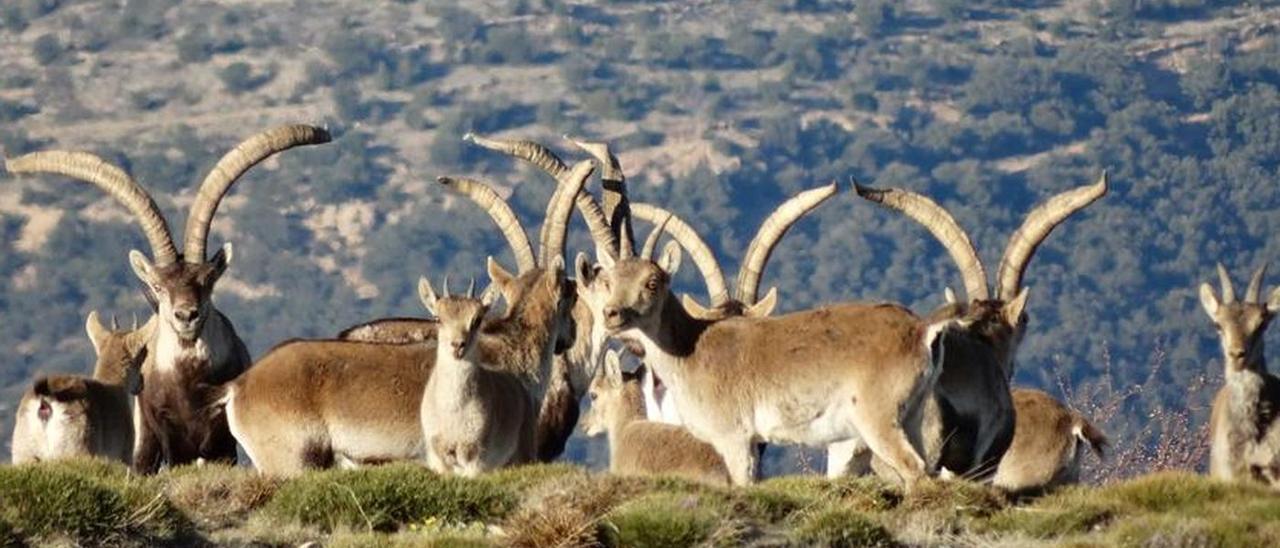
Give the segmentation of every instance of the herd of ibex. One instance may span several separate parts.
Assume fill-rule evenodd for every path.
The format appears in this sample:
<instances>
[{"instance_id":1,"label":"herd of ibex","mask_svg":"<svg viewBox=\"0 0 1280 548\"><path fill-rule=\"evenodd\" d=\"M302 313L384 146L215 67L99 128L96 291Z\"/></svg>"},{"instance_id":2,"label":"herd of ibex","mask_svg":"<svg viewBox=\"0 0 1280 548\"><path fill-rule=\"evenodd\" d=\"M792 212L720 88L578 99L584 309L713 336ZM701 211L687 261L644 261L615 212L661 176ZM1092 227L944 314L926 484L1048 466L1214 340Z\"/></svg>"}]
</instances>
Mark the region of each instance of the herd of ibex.
<instances>
[{"instance_id":1,"label":"herd of ibex","mask_svg":"<svg viewBox=\"0 0 1280 548\"><path fill-rule=\"evenodd\" d=\"M309 469L415 460L440 473L470 476L510 465L558 458L577 423L580 399L590 394L590 413L582 419L587 435L608 434L613 473L668 474L719 484L749 484L757 478L764 443L826 446L829 476L874 473L910 486L930 475L985 481L1015 493L1029 493L1076 481L1086 447L1101 455L1108 441L1088 420L1044 392L1011 386L1017 350L1028 326L1023 274L1037 247L1055 227L1108 192L1108 177L1060 194L1035 208L1008 241L992 288L971 239L946 210L927 197L905 190L853 186L858 196L913 219L936 237L961 270L965 301L946 288L944 305L923 315L885 302L842 302L773 316L779 297L776 287L760 298L759 284L771 252L792 225L839 191L835 183L799 193L771 213L749 245L732 292L711 249L690 224L657 205L628 202L623 168L605 143L569 140L590 157L570 166L543 144L466 135L465 140L532 164L555 180L536 252L518 217L494 189L475 179L440 177L438 183L481 207L499 228L517 260L515 273L488 259L489 287L476 297L474 280L463 295L440 292L423 276L418 291L430 318L386 318L355 325L331 339L287 340L254 362L228 319L215 308L210 295L233 257L230 242L207 258L207 236L220 200L249 168L278 152L331 140L324 129L295 124L257 134L223 156L200 186L188 217L182 252L176 248L166 221L150 195L124 171L87 152L40 151L5 161L10 174L53 173L92 183L130 210L151 245L152 257L133 250L128 259L155 314L129 331L105 326L90 312L86 328L98 358L92 377L57 375L35 379L18 406L12 445L15 464L87 454L122 461L145 473L190 462L237 460L236 443L262 473L288 475ZM1280 483L1280 380L1266 372L1263 333L1280 306L1280 287L1262 300L1263 268L1255 273L1242 300L1237 300L1227 272L1220 264L1221 297L1207 283L1200 288L1201 303L1221 334L1226 382L1214 401L1210 430L1212 476ZM708 287L707 305L670 289L684 252L689 254ZM595 246L595 262L580 251L567 269L566 236L575 208L585 221ZM626 372L611 339L642 361L635 372ZM633 217L654 226L638 251L633 238ZM602 180L603 204L585 186L597 169Z\"/></svg>"}]
</instances>

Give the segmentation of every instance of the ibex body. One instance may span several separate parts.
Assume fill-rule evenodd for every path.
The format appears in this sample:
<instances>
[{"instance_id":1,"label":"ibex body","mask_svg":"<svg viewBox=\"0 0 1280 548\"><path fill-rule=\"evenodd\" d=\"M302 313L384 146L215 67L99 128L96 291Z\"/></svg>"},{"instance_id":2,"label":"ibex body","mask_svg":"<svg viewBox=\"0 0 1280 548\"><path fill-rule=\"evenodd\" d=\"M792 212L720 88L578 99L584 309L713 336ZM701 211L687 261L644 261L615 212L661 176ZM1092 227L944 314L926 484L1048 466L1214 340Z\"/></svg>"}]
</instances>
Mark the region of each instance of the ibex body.
<instances>
[{"instance_id":1,"label":"ibex body","mask_svg":"<svg viewBox=\"0 0 1280 548\"><path fill-rule=\"evenodd\" d=\"M730 479L723 460L711 445L699 440L682 427L646 419L646 404L641 387L643 373L623 373L617 353L611 352L590 387L591 407L583 421L584 429L588 437L607 433L610 450L610 471L615 474L634 475L670 475L710 484L727 485Z\"/></svg>"},{"instance_id":2,"label":"ibex body","mask_svg":"<svg viewBox=\"0 0 1280 548\"><path fill-rule=\"evenodd\" d=\"M485 367L477 361L476 342L494 293L488 291L478 300L469 290L466 297L450 296L446 282L443 296L438 296L424 277L420 282L419 291L424 305L439 320L436 365L427 383L420 410L427 465L434 471L471 477L507 464L532 461L533 455L533 437L536 421L536 410L532 397L514 374ZM548 362L553 348L546 348Z\"/></svg>"},{"instance_id":3,"label":"ibex body","mask_svg":"<svg viewBox=\"0 0 1280 548\"><path fill-rule=\"evenodd\" d=\"M1017 419L1013 440L1001 459L992 480L993 485L1016 494L1035 494L1050 488L1077 482L1084 452L1089 448L1101 458L1108 443L1106 436L1085 418L1043 391L1024 388L1013 388L1012 393Z\"/></svg>"},{"instance_id":4,"label":"ibex body","mask_svg":"<svg viewBox=\"0 0 1280 548\"><path fill-rule=\"evenodd\" d=\"M42 172L59 173L95 184L131 210L151 244L154 262L135 249L129 256L133 270L146 286L146 295L156 308L158 322L142 372L147 381L138 397L137 439L134 456L134 468L150 474L163 464L176 465L203 459L235 462L236 450L219 401L223 395L222 384L238 375L251 364L249 353L229 320L216 309L210 299L215 285L232 258L230 243L206 260L207 237L216 210L225 193L248 169L271 155L296 146L327 142L330 136L322 129L300 125L281 127L253 136L222 157L203 181L188 216L183 253L179 253L163 216L150 196L123 171L88 153L38 152L8 161L5 166L13 173Z\"/></svg>"},{"instance_id":5,"label":"ibex body","mask_svg":"<svg viewBox=\"0 0 1280 548\"><path fill-rule=\"evenodd\" d=\"M1237 301L1227 270L1219 263L1218 270L1222 287L1222 299L1218 299L1209 284L1205 283L1200 286L1200 299L1205 310L1217 327L1223 352L1225 385L1218 392L1213 403L1210 424L1210 472L1212 476L1226 480L1258 479L1280 488L1280 379L1267 371L1264 349L1265 332L1271 320L1280 309L1280 288L1274 289L1265 303L1260 299L1265 267L1255 271L1243 301Z\"/></svg>"},{"instance_id":6,"label":"ibex body","mask_svg":"<svg viewBox=\"0 0 1280 548\"><path fill-rule=\"evenodd\" d=\"M146 344L156 323L154 316L146 325L126 331L108 329L99 322L95 311L87 317L86 329L97 355L93 376L55 375L37 379L23 395L18 405L12 441L12 460L16 464L81 456L96 456L131 464L134 444L134 428L130 402L141 380L139 370L146 353Z\"/></svg>"}]
</instances>

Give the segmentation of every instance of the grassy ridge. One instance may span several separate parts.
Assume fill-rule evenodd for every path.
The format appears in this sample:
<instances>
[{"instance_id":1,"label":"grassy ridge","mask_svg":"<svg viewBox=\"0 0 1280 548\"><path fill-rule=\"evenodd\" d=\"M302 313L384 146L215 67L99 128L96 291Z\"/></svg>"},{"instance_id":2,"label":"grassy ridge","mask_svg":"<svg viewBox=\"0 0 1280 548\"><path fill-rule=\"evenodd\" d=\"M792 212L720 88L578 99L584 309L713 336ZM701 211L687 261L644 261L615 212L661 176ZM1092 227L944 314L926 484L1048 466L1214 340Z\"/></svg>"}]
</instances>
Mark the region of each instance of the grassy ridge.
<instances>
[{"instance_id":1,"label":"grassy ridge","mask_svg":"<svg viewBox=\"0 0 1280 548\"><path fill-rule=\"evenodd\" d=\"M91 460L0 468L0 546L58 543L135 546L213 544L293 545L320 539L328 545L567 546L802 545L857 546L929 545L946 543L1075 545L1079 544L1236 546L1280 544L1280 496L1257 486L1227 484L1188 474L1159 474L1105 486L1066 489L1029 503L1016 504L984 486L933 481L908 494L879 480L863 478L831 481L815 477L782 477L745 489L722 489L665 478L631 478L589 473L572 465L542 465L507 470L476 480L439 477L418 466L405 464L351 471L324 471L285 481L262 477L250 470L215 466L178 468L150 478L135 477L121 467Z\"/></svg>"}]
</instances>

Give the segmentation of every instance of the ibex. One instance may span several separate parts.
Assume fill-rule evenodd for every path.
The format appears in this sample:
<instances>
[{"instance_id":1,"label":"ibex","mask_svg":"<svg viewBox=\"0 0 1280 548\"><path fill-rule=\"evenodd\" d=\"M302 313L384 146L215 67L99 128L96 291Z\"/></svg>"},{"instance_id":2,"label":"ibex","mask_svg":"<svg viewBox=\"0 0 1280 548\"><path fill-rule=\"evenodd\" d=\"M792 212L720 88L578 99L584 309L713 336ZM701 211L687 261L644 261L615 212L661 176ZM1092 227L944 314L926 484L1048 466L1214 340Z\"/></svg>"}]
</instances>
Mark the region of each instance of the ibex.
<instances>
[{"instance_id":1,"label":"ibex","mask_svg":"<svg viewBox=\"0 0 1280 548\"><path fill-rule=\"evenodd\" d=\"M136 249L128 254L135 273L147 287L145 293L160 319L153 338L148 344L148 358L141 371L146 381L139 396L137 411L141 417L134 457L134 468L145 473L155 472L162 464L177 465L203 459L235 462L235 442L229 434L221 405L216 404L223 394L222 384L240 374L250 363L249 353L229 320L213 306L210 295L233 256L230 242L206 261L207 238L216 209L227 191L248 169L270 156L296 146L329 142L330 136L324 129L294 124L270 130L243 141L220 159L202 182L188 214L183 253L177 251L165 219L151 197L123 171L88 153L55 151L33 153L5 162L11 173L50 172L88 181L108 193L132 212L151 245L154 263Z\"/></svg>"},{"instance_id":2,"label":"ibex","mask_svg":"<svg viewBox=\"0 0 1280 548\"><path fill-rule=\"evenodd\" d=\"M479 299L474 297L474 279L465 296L450 296L446 276L442 295L438 296L424 276L419 283L419 293L424 306L439 320L436 364L425 388L420 411L427 466L435 471L472 477L511 463L529 462L533 456L533 438L537 411L531 396L516 376L505 371L490 369L478 361L477 340L482 337L482 323L497 293L486 290ZM548 361L553 349L549 346L544 350ZM555 337L548 337L547 342L554 345Z\"/></svg>"},{"instance_id":3,"label":"ibex","mask_svg":"<svg viewBox=\"0 0 1280 548\"><path fill-rule=\"evenodd\" d=\"M665 380L687 426L696 437L712 444L724 459L734 484L750 484L757 475L756 442L782 442L825 445L840 440L859 439L889 463L907 485L913 485L929 471L914 446L921 399L932 390L942 352L937 335L952 320L931 324L894 304L845 303L768 318L699 319L690 315L670 291L670 278L679 266L680 248L674 242L667 244L659 261L633 256L624 242L617 259L606 253L599 254L602 269L577 267L578 282L606 295L600 313L611 336L633 341L643 348L646 364ZM631 240L624 225L622 242Z\"/></svg>"},{"instance_id":4,"label":"ibex","mask_svg":"<svg viewBox=\"0 0 1280 548\"><path fill-rule=\"evenodd\" d=\"M307 468L323 468L336 464L361 464L425 458L420 412L426 384L434 368L437 353L435 344L398 344L335 340L294 340L278 345L232 385L227 408L232 431L261 472L271 474L296 474ZM514 287L507 316L486 322L478 350L481 362L521 374L535 402L540 406L546 375L540 360L546 336L572 337L556 314L559 302L574 297L563 278L562 255L564 236L572 209L572 193L553 203L547 221L557 227L542 244L543 256L548 257L549 268L534 267L515 276L508 273L490 258L489 273L497 287ZM469 194L484 184L469 179L439 178L440 184ZM518 223L503 231L518 253L528 247L527 236ZM592 172L591 163L582 162L570 184L581 186Z\"/></svg>"},{"instance_id":5,"label":"ibex","mask_svg":"<svg viewBox=\"0 0 1280 548\"><path fill-rule=\"evenodd\" d=\"M141 386L140 369L146 355L146 345L157 323L154 316L143 326L129 330L109 329L101 324L96 312L90 312L86 322L86 329L97 356L92 378L75 375L54 375L37 379L23 395L17 408L12 443L12 459L15 464L52 460L80 456L96 456L131 464L133 459L134 430L130 399Z\"/></svg>"},{"instance_id":6,"label":"ibex","mask_svg":"<svg viewBox=\"0 0 1280 548\"><path fill-rule=\"evenodd\" d=\"M1264 352L1265 333L1271 320L1280 309L1280 288L1273 289L1265 303L1261 297L1266 265L1254 272L1242 301L1237 301L1230 277L1223 265L1217 264L1222 290L1220 301L1208 283L1201 284L1199 291L1201 304L1216 326L1223 351L1225 385L1218 391L1213 403L1210 422L1210 475L1225 480L1259 480L1280 488L1280 379L1268 372Z\"/></svg>"},{"instance_id":7,"label":"ibex","mask_svg":"<svg viewBox=\"0 0 1280 548\"><path fill-rule=\"evenodd\" d=\"M958 320L944 335L947 354L935 395L926 405L927 458L951 472L974 478L989 478L1014 438L1015 414L1009 383L1013 373L1015 353L1024 333L1027 320L1024 311L1028 293L1021 285L1022 276L1036 248L1060 222L1105 195L1108 182L1105 171L1095 183L1064 192L1037 206L1010 239L1000 263L995 294L989 293L985 271L969 238L947 211L927 197L901 189L881 190L854 184L859 196L908 216L928 229L948 251L961 270L968 303L951 302L930 315L931 321ZM862 467L847 446L837 446L829 457L829 476Z\"/></svg>"},{"instance_id":8,"label":"ibex","mask_svg":"<svg viewBox=\"0 0 1280 548\"><path fill-rule=\"evenodd\" d=\"M1079 480L1080 463L1086 446L1101 458L1108 443L1106 436L1085 418L1043 391L1025 388L1014 388L1011 393L1016 412L1016 423L1013 441L1002 457L992 479L994 486L1019 495L1034 495L1054 487L1075 483Z\"/></svg>"},{"instance_id":9,"label":"ibex","mask_svg":"<svg viewBox=\"0 0 1280 548\"><path fill-rule=\"evenodd\" d=\"M622 372L618 353L610 350L600 371L592 381L590 390L591 406L583 421L584 431L589 437L607 433L610 451L610 471L615 474L636 475L671 475L711 484L728 485L730 478L724 462L712 446L699 440L682 427L646 419L647 410L640 384L645 372L627 373Z\"/></svg>"}]
</instances>

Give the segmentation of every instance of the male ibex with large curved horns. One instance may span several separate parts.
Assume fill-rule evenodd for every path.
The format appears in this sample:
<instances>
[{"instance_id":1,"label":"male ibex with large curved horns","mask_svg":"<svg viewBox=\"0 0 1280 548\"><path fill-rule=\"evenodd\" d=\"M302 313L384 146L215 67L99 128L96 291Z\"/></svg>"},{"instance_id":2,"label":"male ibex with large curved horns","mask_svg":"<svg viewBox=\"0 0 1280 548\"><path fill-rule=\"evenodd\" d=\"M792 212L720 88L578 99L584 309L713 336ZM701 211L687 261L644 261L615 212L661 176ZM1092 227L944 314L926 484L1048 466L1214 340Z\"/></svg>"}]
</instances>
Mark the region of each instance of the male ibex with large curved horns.
<instances>
[{"instance_id":1,"label":"male ibex with large curved horns","mask_svg":"<svg viewBox=\"0 0 1280 548\"><path fill-rule=\"evenodd\" d=\"M1280 379L1267 371L1264 349L1265 332L1271 320L1280 310L1280 288L1273 289L1266 301L1262 301L1262 286L1266 269L1265 265L1254 272L1242 301L1237 300L1228 272L1221 263L1217 267L1222 289L1220 300L1207 282L1200 285L1200 299L1203 307L1217 328L1223 353L1225 383L1214 399L1210 422L1210 472L1212 476L1226 480L1261 480L1280 488Z\"/></svg>"},{"instance_id":2,"label":"male ibex with large curved horns","mask_svg":"<svg viewBox=\"0 0 1280 548\"><path fill-rule=\"evenodd\" d=\"M986 274L970 239L947 211L927 197L902 189L881 190L854 184L859 196L902 213L924 226L940 241L960 268L968 302L951 302L929 316L935 320L956 319L961 321L944 332L947 354L930 413L941 428L929 428L932 438L925 443L942 468L970 477L985 477L992 474L1015 436L1015 408L1009 391L1016 351L1024 333L1027 320L1024 311L1028 293L1021 283L1026 267L1039 244L1065 219L1105 195L1108 183L1105 171L1095 183L1064 192L1037 206L1010 239L999 266L995 295L989 292ZM829 474L851 465L852 454L847 447L837 447L829 458Z\"/></svg>"},{"instance_id":3,"label":"male ibex with large curved horns","mask_svg":"<svg viewBox=\"0 0 1280 548\"><path fill-rule=\"evenodd\" d=\"M131 210L151 245L154 263L137 249L128 255L136 275L144 282L148 297L160 319L143 368L144 385L136 407L141 416L134 460L136 470L154 472L163 464L176 465L203 459L235 462L235 443L228 430L222 407L217 402L222 396L222 384L236 377L250 365L249 353L229 320L213 306L211 296L215 285L233 257L230 242L211 257L205 255L208 234L217 208L227 191L248 169L274 154L297 146L329 142L330 136L324 129L303 125L289 125L269 130L243 141L220 159L202 182L187 217L183 253L178 251L163 215L149 194L122 170L93 155L81 152L48 151L29 154L5 162L11 173L57 173L94 184Z\"/></svg>"}]
</instances>

